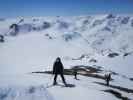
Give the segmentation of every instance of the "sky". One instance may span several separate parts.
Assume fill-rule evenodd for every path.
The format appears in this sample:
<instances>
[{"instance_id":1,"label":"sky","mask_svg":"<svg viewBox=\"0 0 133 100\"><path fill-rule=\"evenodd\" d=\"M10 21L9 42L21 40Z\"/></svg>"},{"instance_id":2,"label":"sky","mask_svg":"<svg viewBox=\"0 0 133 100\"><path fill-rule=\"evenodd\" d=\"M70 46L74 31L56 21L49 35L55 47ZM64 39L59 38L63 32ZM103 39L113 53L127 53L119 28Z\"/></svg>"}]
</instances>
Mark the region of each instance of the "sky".
<instances>
[{"instance_id":1,"label":"sky","mask_svg":"<svg viewBox=\"0 0 133 100\"><path fill-rule=\"evenodd\" d=\"M0 0L0 17L9 17L26 16L66 16L81 15L96 14L111 13L128 14L128 13L132 14L133 12L133 0Z\"/></svg>"}]
</instances>

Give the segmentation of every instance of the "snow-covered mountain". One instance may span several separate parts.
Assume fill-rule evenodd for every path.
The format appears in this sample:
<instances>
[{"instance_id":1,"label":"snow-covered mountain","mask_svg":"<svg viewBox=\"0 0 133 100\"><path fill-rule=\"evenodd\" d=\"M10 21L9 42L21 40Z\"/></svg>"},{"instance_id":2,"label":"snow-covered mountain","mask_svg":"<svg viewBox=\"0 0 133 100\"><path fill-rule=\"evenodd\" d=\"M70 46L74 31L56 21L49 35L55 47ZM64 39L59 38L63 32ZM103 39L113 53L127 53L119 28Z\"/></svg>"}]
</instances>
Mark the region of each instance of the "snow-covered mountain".
<instances>
[{"instance_id":1,"label":"snow-covered mountain","mask_svg":"<svg viewBox=\"0 0 133 100\"><path fill-rule=\"evenodd\" d=\"M132 79L133 63L132 61L133 57L133 15L120 15L106 14L104 15L73 16L61 17L63 16L49 17L43 17L13 18L9 18L5 19L0 17L0 35L4 36L4 42L0 42L0 71L1 69L0 78L0 100L15 100L29 100L63 100L63 96L66 97L66 100L70 99L71 96L78 100L82 100L81 96L85 96L85 100L92 96L95 100L107 99L113 100L117 99L111 95L105 94L99 90L109 89L105 87L92 84L95 81L102 82L102 80L97 80L83 76L78 76L82 81L76 81L70 76L66 76L69 82L75 84L77 87L70 90L77 93L72 94L68 92L70 89L61 89L59 86L47 89L42 85L48 83L50 75L34 75L28 74L34 71L42 71L51 70L54 61L58 56L61 57L65 68L70 68L74 66L80 65L89 66L100 66L104 69L104 73L98 73L103 76L107 72L112 71L119 74L118 76L114 76L114 80L113 84L118 85L132 89L132 82L128 79ZM118 91L123 95L133 99L132 93L123 93L122 91ZM30 93L26 94L30 89L31 87L31 92L35 93ZM95 98L94 93L100 95ZM61 91L65 91L69 94L63 94L65 93ZM89 85L89 90L85 87ZM86 93L82 93L81 91L86 91ZM56 92L58 88L60 91ZM90 95L86 96L88 92ZM45 78L45 81L41 81ZM93 96L91 93L93 90ZM25 99L21 98L25 96ZM43 96L43 91L45 91ZM125 76L126 78L121 77ZM36 92L34 92L35 88Z\"/></svg>"},{"instance_id":2,"label":"snow-covered mountain","mask_svg":"<svg viewBox=\"0 0 133 100\"><path fill-rule=\"evenodd\" d=\"M37 32L37 34L43 34L49 38L51 39L53 38L57 38L63 39L67 42L68 41L73 41L80 40L85 42L87 47L90 47L96 50L97 51L104 51L108 49L115 50L119 50L117 51L124 52L131 51L133 48L132 44L133 40L133 34L132 36L133 28L133 16L129 15L116 15L109 14L105 15L92 15L88 16L68 17L43 17L35 18L37 17L26 18L8 19L2 20L1 19L0 24L2 26L0 29L1 34L8 35L12 35L27 34L33 32ZM14 24L18 25L17 26L17 30L19 31L15 31L15 28L9 28Z\"/></svg>"}]
</instances>

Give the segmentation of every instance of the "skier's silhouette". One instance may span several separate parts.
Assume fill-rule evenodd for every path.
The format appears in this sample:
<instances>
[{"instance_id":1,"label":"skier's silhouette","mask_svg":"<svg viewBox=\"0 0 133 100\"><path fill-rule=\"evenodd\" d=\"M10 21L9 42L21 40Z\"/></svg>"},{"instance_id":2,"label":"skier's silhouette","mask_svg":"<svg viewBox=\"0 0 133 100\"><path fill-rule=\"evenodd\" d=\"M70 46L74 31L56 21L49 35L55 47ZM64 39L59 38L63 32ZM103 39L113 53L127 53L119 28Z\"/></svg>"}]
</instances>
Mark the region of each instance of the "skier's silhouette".
<instances>
[{"instance_id":1,"label":"skier's silhouette","mask_svg":"<svg viewBox=\"0 0 133 100\"><path fill-rule=\"evenodd\" d=\"M111 79L111 74L109 73L110 74L105 74L105 78L107 86L109 86L109 83Z\"/></svg>"},{"instance_id":2,"label":"skier's silhouette","mask_svg":"<svg viewBox=\"0 0 133 100\"><path fill-rule=\"evenodd\" d=\"M55 76L54 75L54 80L53 85L56 85L57 83L56 79L57 81L57 76L60 75L64 84L67 85L64 77L63 72L64 68L62 63L60 57L56 58L56 61L54 62L53 69L53 73Z\"/></svg>"}]
</instances>

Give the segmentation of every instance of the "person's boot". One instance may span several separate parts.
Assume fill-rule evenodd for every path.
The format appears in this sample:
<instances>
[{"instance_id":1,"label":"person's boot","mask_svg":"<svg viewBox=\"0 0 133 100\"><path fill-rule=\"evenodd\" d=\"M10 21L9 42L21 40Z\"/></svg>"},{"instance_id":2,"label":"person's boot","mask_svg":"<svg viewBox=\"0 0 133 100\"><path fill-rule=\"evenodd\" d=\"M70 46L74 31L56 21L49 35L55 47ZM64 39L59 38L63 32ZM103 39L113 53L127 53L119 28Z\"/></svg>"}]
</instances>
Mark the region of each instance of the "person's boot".
<instances>
[{"instance_id":1,"label":"person's boot","mask_svg":"<svg viewBox=\"0 0 133 100\"><path fill-rule=\"evenodd\" d=\"M53 85L57 85L57 82L54 82Z\"/></svg>"},{"instance_id":2,"label":"person's boot","mask_svg":"<svg viewBox=\"0 0 133 100\"><path fill-rule=\"evenodd\" d=\"M67 87L67 83L65 81L63 82L66 87Z\"/></svg>"}]
</instances>

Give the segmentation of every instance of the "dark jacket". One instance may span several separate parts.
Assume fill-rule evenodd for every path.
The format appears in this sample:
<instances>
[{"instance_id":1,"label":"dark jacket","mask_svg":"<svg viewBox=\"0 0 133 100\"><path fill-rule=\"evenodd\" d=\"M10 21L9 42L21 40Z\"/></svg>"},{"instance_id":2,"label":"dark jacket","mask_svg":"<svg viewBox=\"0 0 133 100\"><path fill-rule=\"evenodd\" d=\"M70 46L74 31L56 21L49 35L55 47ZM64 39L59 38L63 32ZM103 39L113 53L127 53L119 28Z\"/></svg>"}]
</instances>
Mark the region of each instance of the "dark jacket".
<instances>
[{"instance_id":1,"label":"dark jacket","mask_svg":"<svg viewBox=\"0 0 133 100\"><path fill-rule=\"evenodd\" d=\"M63 74L63 70L64 70L62 62L60 61L57 62L56 60L53 66L53 74Z\"/></svg>"}]
</instances>

